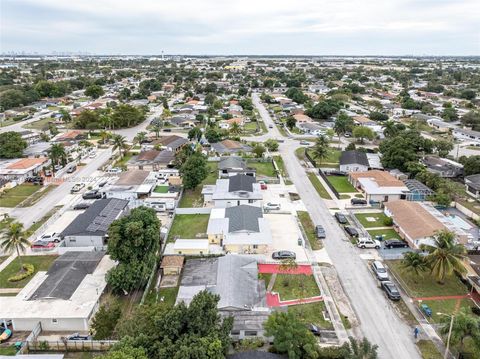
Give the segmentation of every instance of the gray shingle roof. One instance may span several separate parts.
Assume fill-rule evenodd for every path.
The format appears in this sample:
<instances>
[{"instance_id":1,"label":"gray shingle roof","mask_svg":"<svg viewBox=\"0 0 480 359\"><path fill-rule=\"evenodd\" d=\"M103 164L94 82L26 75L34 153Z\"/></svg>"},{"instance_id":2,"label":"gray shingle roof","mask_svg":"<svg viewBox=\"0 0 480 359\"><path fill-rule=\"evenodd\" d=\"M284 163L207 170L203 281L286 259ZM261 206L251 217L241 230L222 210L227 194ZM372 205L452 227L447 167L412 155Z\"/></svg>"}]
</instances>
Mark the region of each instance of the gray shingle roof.
<instances>
[{"instance_id":1,"label":"gray shingle roof","mask_svg":"<svg viewBox=\"0 0 480 359\"><path fill-rule=\"evenodd\" d=\"M254 232L258 232L260 231L258 222L258 218L263 218L262 209L259 207L244 205L240 205L238 206L230 207L225 209L225 217L229 218L229 232L243 231L244 230Z\"/></svg>"},{"instance_id":2,"label":"gray shingle roof","mask_svg":"<svg viewBox=\"0 0 480 359\"><path fill-rule=\"evenodd\" d=\"M230 156L220 160L218 167L220 170L232 168L240 168L244 169L247 167L246 162L245 160L239 157L231 156Z\"/></svg>"},{"instance_id":3,"label":"gray shingle roof","mask_svg":"<svg viewBox=\"0 0 480 359\"><path fill-rule=\"evenodd\" d=\"M253 184L257 182L256 181L254 177L245 175L234 175L236 176L231 176L229 179L229 187L228 191L230 192L243 191L253 192Z\"/></svg>"},{"instance_id":4,"label":"gray shingle roof","mask_svg":"<svg viewBox=\"0 0 480 359\"><path fill-rule=\"evenodd\" d=\"M364 152L352 150L353 151L346 151L342 152L340 159L340 165L356 164L360 164L368 167L369 166L369 162L367 156Z\"/></svg>"}]
</instances>

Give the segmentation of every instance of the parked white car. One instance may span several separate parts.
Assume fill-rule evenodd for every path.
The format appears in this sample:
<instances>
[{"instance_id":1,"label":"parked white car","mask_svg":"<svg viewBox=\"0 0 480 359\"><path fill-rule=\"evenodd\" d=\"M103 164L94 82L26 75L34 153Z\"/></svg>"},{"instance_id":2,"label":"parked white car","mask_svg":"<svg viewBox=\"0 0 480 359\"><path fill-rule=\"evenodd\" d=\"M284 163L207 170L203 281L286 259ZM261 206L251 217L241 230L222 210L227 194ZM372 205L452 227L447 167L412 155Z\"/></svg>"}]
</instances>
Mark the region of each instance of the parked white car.
<instances>
[{"instance_id":1,"label":"parked white car","mask_svg":"<svg viewBox=\"0 0 480 359\"><path fill-rule=\"evenodd\" d=\"M53 242L57 243L60 242L61 239L58 233L54 232L50 232L50 233L47 232L40 236L34 241L37 242Z\"/></svg>"},{"instance_id":2,"label":"parked white car","mask_svg":"<svg viewBox=\"0 0 480 359\"><path fill-rule=\"evenodd\" d=\"M269 202L265 204L264 207L265 210L279 210L281 209L281 205L277 203L273 203Z\"/></svg>"},{"instance_id":3,"label":"parked white car","mask_svg":"<svg viewBox=\"0 0 480 359\"><path fill-rule=\"evenodd\" d=\"M374 261L371 265L371 267L376 276L378 280L382 281L386 281L389 280L389 276L386 268L381 261Z\"/></svg>"},{"instance_id":4,"label":"parked white car","mask_svg":"<svg viewBox=\"0 0 480 359\"><path fill-rule=\"evenodd\" d=\"M358 247L363 249L368 248L372 248L379 249L381 246L380 242L378 240L374 240L367 238L359 238L357 245Z\"/></svg>"}]
</instances>

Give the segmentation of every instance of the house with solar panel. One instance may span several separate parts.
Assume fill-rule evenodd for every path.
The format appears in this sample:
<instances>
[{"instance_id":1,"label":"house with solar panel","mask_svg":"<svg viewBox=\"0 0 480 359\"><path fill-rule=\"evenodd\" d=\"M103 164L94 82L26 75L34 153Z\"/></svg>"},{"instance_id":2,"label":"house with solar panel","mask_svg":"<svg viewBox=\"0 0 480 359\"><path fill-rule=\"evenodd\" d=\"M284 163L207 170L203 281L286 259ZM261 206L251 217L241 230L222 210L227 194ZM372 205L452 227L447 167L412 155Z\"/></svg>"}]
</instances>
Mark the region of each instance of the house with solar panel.
<instances>
[{"instance_id":1,"label":"house with solar panel","mask_svg":"<svg viewBox=\"0 0 480 359\"><path fill-rule=\"evenodd\" d=\"M246 205L241 205L225 208L216 208L212 209L209 220L207 229L208 243L220 245L227 252L245 254L259 254L267 253L268 249L272 244L272 237L268 221L263 216L263 212L261 207Z\"/></svg>"},{"instance_id":2,"label":"house with solar panel","mask_svg":"<svg viewBox=\"0 0 480 359\"><path fill-rule=\"evenodd\" d=\"M96 201L81 214L74 219L64 230L61 234L66 247L87 247L104 248L106 245L108 228L112 222L123 215L128 209L128 201L122 199L110 198L108 199L101 199Z\"/></svg>"}]
</instances>

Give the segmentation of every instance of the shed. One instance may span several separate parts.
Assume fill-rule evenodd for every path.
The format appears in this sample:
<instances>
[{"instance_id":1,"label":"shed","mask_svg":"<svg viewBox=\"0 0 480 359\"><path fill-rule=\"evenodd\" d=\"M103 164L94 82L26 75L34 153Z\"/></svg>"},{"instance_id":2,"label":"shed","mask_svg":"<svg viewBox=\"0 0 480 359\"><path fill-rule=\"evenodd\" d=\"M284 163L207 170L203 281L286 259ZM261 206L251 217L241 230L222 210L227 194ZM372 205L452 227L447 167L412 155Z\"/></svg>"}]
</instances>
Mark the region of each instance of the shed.
<instances>
[{"instance_id":1,"label":"shed","mask_svg":"<svg viewBox=\"0 0 480 359\"><path fill-rule=\"evenodd\" d=\"M161 263L160 267L163 271L163 275L176 275L180 274L181 270L182 270L184 261L184 257L179 255L170 255L168 256L164 256Z\"/></svg>"}]
</instances>

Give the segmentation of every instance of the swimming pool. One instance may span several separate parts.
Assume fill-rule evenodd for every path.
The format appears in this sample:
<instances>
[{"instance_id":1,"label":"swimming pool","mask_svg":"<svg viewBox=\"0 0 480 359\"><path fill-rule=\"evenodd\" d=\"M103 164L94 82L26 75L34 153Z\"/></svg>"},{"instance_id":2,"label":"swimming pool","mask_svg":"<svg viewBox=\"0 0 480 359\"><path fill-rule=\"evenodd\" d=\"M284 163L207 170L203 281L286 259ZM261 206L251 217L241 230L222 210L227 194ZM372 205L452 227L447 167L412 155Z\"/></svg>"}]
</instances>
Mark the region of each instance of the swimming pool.
<instances>
[{"instance_id":1,"label":"swimming pool","mask_svg":"<svg viewBox=\"0 0 480 359\"><path fill-rule=\"evenodd\" d=\"M464 220L459 216L455 215L447 215L449 216L445 216L450 219L452 223L454 223L455 226L464 230L468 231L473 228L472 227L469 223Z\"/></svg>"}]
</instances>

